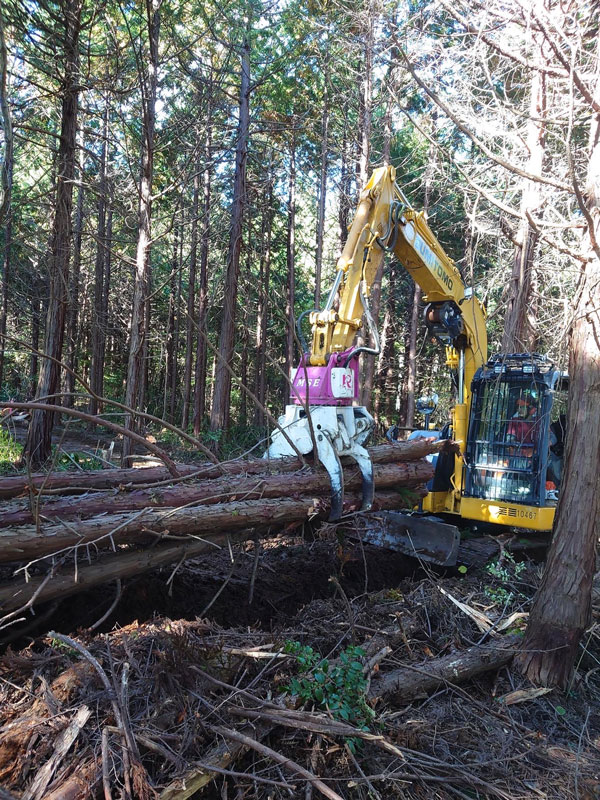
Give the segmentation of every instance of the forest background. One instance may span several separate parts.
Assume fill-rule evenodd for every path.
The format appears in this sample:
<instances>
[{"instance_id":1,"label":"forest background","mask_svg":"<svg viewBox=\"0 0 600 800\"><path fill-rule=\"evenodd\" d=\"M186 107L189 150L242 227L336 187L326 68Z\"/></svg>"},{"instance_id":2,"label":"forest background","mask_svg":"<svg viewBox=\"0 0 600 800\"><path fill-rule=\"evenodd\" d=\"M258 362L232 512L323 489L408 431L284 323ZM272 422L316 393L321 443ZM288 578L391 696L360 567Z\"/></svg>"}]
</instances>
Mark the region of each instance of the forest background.
<instances>
[{"instance_id":1,"label":"forest background","mask_svg":"<svg viewBox=\"0 0 600 800\"><path fill-rule=\"evenodd\" d=\"M287 402L289 373L297 357L294 320L326 296L359 193L374 166L393 163L400 186L414 206L427 209L430 226L488 309L490 352L544 351L566 369L576 290L581 292L582 267L597 257L588 185L600 104L598 85L598 15L593 3L540 0L494 0L490 3L293 1L94 3L84 0L37 1L8 0L1 11L2 203L0 207L0 399L48 397L90 413L123 414L101 398L121 401L185 429L223 453L251 448L265 436L270 412L277 417ZM415 423L414 396L433 389L442 396L441 422L453 401L441 350L425 340L420 294L401 265L388 263L371 299L382 335L382 354L364 366L363 399L382 426ZM29 455L34 466L49 457L52 415L37 411L30 426ZM137 424L126 412L125 426Z\"/></svg>"}]
</instances>

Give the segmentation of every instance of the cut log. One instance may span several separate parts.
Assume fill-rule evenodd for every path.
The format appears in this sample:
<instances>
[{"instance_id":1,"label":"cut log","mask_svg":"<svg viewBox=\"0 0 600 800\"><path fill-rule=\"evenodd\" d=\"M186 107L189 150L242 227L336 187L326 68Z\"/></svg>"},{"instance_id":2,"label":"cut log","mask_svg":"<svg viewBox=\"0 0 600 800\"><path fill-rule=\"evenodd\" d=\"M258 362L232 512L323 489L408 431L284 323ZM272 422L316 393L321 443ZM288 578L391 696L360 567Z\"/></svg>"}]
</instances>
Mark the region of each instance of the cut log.
<instances>
[{"instance_id":1,"label":"cut log","mask_svg":"<svg viewBox=\"0 0 600 800\"><path fill-rule=\"evenodd\" d=\"M44 520L59 518L63 520L77 518L81 519L104 513L108 510L113 513L163 507L178 508L195 502L208 505L239 500L305 495L310 493L325 494L330 491L329 479L324 472L312 473L301 473L216 478L189 485L141 490L110 495L100 494L82 499L61 499L40 504L39 513ZM374 470L375 487L381 488L398 486L413 487L425 484L433 475L433 467L423 459L409 462L375 465ZM24 510L0 514L0 528L27 525L35 522L31 510ZM345 471L345 486L348 491L361 489L362 478L358 469L349 467ZM0 548L4 548L5 543L0 535Z\"/></svg>"},{"instance_id":2,"label":"cut log","mask_svg":"<svg viewBox=\"0 0 600 800\"><path fill-rule=\"evenodd\" d=\"M189 542L159 546L146 550L110 553L91 565L80 563L76 571L73 567L56 573L51 579L32 577L29 581L19 578L0 585L0 610L4 613L23 607L34 597L37 603L68 596L116 579L142 573L163 565L194 557L226 544L228 539L235 542L253 537L257 524L268 531L271 527L278 528L292 521L328 516L330 505L329 498L300 497L294 500L251 501L166 512L151 512L132 521L130 515L115 515L73 525L68 528L60 528L59 535L69 537L70 545L86 546L82 534L98 536L100 531L112 530L118 520L123 525L119 533L139 531L145 526L156 532L189 533ZM374 508L380 510L400 507L403 495L396 492L381 492L376 495ZM360 496L350 495L346 498L349 506L357 507L360 503ZM33 536L30 547L35 548L37 540ZM219 531L219 526L225 527L227 532Z\"/></svg>"},{"instance_id":3,"label":"cut log","mask_svg":"<svg viewBox=\"0 0 600 800\"><path fill-rule=\"evenodd\" d=\"M150 484L174 480L165 467L144 468L104 470L87 473L61 473L36 474L32 476L22 475L0 478L0 499L6 499L42 489L56 492L62 490L67 494L92 489L106 489L138 484ZM179 475L188 478L193 474L199 481L229 475L247 475L267 473L297 472L304 466L298 458L282 459L256 459L228 461L218 465L202 465L176 464ZM374 464L405 462L423 458L427 455L444 451L454 446L451 440L416 439L406 442L387 443L370 448L369 453Z\"/></svg>"},{"instance_id":4,"label":"cut log","mask_svg":"<svg viewBox=\"0 0 600 800\"><path fill-rule=\"evenodd\" d=\"M203 485L195 497L193 486L184 495L186 504L202 502L201 506L164 511L156 510L148 494L139 513L106 514L89 519L38 526L32 524L0 529L0 562L25 561L61 551L66 548L93 542L106 547L116 541L125 542L130 536L147 530L163 535L195 534L226 529L233 530L263 524L282 524L306 517L329 505L330 481L325 471L289 476L269 476L214 482ZM377 465L374 469L375 483L378 492L387 488L408 486L412 496L399 496L394 508L407 507L421 494L418 490L433 474L433 467L426 460L410 464L405 463ZM214 503L225 493L231 502L206 505L212 485ZM348 485L356 487L360 485L360 478L353 469L348 476ZM112 496L103 500L102 511L112 511ZM266 497L258 500L245 500L250 496ZM356 508L356 502L347 508Z\"/></svg>"},{"instance_id":5,"label":"cut log","mask_svg":"<svg viewBox=\"0 0 600 800\"><path fill-rule=\"evenodd\" d=\"M383 697L397 705L406 704L422 697L446 684L457 684L462 683L477 675L490 671L494 671L509 663L517 651L521 638L517 636L507 636L484 645L472 647L462 652L427 661L418 665L411 665L386 673L379 673L372 681L369 694L371 699L378 699Z\"/></svg>"}]
</instances>

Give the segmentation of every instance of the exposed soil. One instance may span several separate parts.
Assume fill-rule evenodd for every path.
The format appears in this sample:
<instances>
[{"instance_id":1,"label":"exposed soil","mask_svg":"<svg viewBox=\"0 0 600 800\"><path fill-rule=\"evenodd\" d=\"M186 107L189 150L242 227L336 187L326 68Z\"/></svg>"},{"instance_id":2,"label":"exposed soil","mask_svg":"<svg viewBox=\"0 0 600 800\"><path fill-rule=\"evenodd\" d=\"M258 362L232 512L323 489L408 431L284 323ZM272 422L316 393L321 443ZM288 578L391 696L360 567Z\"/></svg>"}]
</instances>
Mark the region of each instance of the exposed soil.
<instances>
[{"instance_id":1,"label":"exposed soil","mask_svg":"<svg viewBox=\"0 0 600 800\"><path fill-rule=\"evenodd\" d=\"M233 565L229 553L221 551L201 559L191 560L178 567L172 565L124 583L119 604L99 629L106 630L135 622L144 623L161 616L177 619L192 620L207 613L211 620L222 626L259 626L266 631L283 626L305 605L317 599L327 599L339 593L330 576L337 576L344 592L351 598L396 585L404 578L420 572L418 563L401 555L373 547L347 544L342 548L329 540L282 537L260 542L259 564L255 570L254 543L236 548ZM71 597L58 604L50 617L44 619L44 625L68 633L93 625L113 603L116 589L110 585L79 594L75 603ZM255 575L251 602L249 602L253 572ZM41 607L37 613L43 614L47 607ZM214 599L225 583L225 589Z\"/></svg>"}]
</instances>

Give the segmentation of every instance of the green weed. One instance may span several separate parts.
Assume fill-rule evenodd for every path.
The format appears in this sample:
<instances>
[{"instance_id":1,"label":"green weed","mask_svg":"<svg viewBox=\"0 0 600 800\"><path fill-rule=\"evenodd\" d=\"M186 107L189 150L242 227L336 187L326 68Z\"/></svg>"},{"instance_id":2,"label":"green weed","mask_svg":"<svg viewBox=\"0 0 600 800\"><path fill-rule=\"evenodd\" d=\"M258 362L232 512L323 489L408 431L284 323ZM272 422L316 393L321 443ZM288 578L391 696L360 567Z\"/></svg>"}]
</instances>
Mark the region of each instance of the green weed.
<instances>
[{"instance_id":1,"label":"green weed","mask_svg":"<svg viewBox=\"0 0 600 800\"><path fill-rule=\"evenodd\" d=\"M526 567L525 563L517 563L510 552L505 552L502 557L497 559L486 566L486 572L491 576L496 579L495 585L486 587L485 594L495 603L503 605L508 605L518 593L514 588L513 583L522 574Z\"/></svg>"},{"instance_id":2,"label":"green weed","mask_svg":"<svg viewBox=\"0 0 600 800\"><path fill-rule=\"evenodd\" d=\"M9 474L15 471L15 463L21 459L23 449L4 428L0 428L0 474Z\"/></svg>"},{"instance_id":3,"label":"green weed","mask_svg":"<svg viewBox=\"0 0 600 800\"><path fill-rule=\"evenodd\" d=\"M299 676L292 679L286 689L305 702L311 703L318 708L327 709L333 717L366 731L376 714L368 704L366 697L367 682L363 672L363 665L360 660L365 654L361 648L353 646L347 648L339 655L338 664L332 665L310 646L304 646L296 641L286 641L283 651L295 656L299 671ZM357 739L348 739L347 744L354 753L359 743Z\"/></svg>"}]
</instances>

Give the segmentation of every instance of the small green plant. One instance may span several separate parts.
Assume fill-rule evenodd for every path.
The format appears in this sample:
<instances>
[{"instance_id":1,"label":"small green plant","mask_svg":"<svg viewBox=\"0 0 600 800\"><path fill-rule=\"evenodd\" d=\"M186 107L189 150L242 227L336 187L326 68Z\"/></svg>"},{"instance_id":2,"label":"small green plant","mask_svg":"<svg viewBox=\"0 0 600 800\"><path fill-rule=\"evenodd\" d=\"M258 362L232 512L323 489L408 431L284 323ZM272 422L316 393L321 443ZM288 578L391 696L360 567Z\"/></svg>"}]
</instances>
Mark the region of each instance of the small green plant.
<instances>
[{"instance_id":1,"label":"small green plant","mask_svg":"<svg viewBox=\"0 0 600 800\"><path fill-rule=\"evenodd\" d=\"M292 679L286 689L304 701L312 703L317 707L329 710L335 719L347 722L363 730L368 730L368 726L374 720L375 713L366 700L367 682L363 672L363 666L360 660L365 654L361 648L353 646L347 648L340 654L337 665L332 665L310 646L304 646L296 641L286 641L283 651L295 656L299 671L299 676ZM358 741L350 738L347 742L352 752L356 750Z\"/></svg>"},{"instance_id":2,"label":"small green plant","mask_svg":"<svg viewBox=\"0 0 600 800\"><path fill-rule=\"evenodd\" d=\"M103 462L90 453L82 452L70 452L72 453L61 452L56 459L54 468L59 471L71 470L75 468L79 468L86 471L100 470L103 466Z\"/></svg>"},{"instance_id":3,"label":"small green plant","mask_svg":"<svg viewBox=\"0 0 600 800\"><path fill-rule=\"evenodd\" d=\"M0 427L0 474L9 474L15 471L15 463L21 460L22 453L22 446L16 442L12 436L5 429Z\"/></svg>"},{"instance_id":4,"label":"small green plant","mask_svg":"<svg viewBox=\"0 0 600 800\"><path fill-rule=\"evenodd\" d=\"M50 641L50 646L56 650L70 657L75 657L79 655L78 651L72 647L66 644L57 638L51 636Z\"/></svg>"},{"instance_id":5,"label":"small green plant","mask_svg":"<svg viewBox=\"0 0 600 800\"><path fill-rule=\"evenodd\" d=\"M488 597L495 603L506 605L511 602L516 593L510 588L513 582L522 574L526 567L525 563L517 563L510 552L505 552L502 556L486 566L486 572L497 580L497 585L493 586L487 586L485 592Z\"/></svg>"}]
</instances>

